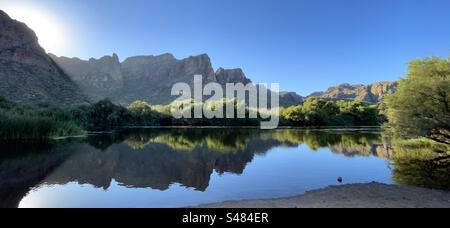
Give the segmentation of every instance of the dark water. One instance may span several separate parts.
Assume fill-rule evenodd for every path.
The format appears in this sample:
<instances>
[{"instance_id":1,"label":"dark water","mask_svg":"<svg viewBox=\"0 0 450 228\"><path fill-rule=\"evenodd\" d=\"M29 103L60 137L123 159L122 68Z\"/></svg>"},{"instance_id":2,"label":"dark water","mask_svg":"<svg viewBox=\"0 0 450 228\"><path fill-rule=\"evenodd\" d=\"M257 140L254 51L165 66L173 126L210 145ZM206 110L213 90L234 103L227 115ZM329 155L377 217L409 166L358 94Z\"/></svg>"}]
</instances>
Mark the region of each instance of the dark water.
<instances>
[{"instance_id":1,"label":"dark water","mask_svg":"<svg viewBox=\"0 0 450 228\"><path fill-rule=\"evenodd\" d=\"M300 194L306 191L339 184L338 177L343 177L343 184L355 183L378 182L390 184L394 183L392 166L389 160L392 151L389 140L382 137L379 132L366 130L350 131L326 130L317 131L289 130L263 131L252 129L143 129L139 130L126 130L110 135L91 136L85 139L74 139L61 141L47 145L13 145L3 146L0 162L0 207L180 207L231 200L283 197Z\"/></svg>"}]
</instances>

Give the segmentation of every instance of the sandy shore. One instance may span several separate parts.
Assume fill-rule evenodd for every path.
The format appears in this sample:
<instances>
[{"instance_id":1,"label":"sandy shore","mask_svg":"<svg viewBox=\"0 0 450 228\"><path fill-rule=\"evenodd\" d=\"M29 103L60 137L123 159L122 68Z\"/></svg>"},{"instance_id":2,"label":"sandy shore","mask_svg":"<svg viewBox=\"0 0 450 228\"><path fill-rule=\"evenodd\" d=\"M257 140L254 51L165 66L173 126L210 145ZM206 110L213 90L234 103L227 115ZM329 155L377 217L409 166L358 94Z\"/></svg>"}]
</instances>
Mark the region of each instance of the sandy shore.
<instances>
[{"instance_id":1,"label":"sandy shore","mask_svg":"<svg viewBox=\"0 0 450 228\"><path fill-rule=\"evenodd\" d=\"M376 183L360 184L336 186L329 187L325 189L310 191L303 195L299 196L278 199L264 200L232 201L215 204L204 205L198 206L201 208L450 208L450 192L441 191L412 187L388 185Z\"/></svg>"}]
</instances>

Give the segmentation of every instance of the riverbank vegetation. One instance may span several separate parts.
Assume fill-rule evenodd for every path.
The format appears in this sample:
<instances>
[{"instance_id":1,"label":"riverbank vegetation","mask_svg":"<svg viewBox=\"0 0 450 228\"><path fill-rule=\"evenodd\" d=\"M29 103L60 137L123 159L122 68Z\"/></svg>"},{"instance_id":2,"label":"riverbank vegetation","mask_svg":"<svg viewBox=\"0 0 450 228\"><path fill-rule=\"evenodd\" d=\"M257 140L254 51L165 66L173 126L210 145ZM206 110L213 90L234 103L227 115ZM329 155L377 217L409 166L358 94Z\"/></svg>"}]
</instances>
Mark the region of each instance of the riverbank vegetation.
<instances>
[{"instance_id":1,"label":"riverbank vegetation","mask_svg":"<svg viewBox=\"0 0 450 228\"><path fill-rule=\"evenodd\" d=\"M44 111L42 109L26 105L20 105L6 100L0 97L0 141L14 141L18 140L27 141L45 141L51 138L60 137L71 135L81 135L85 133L81 127L70 121L59 120L51 117L45 114L48 110Z\"/></svg>"},{"instance_id":2,"label":"riverbank vegetation","mask_svg":"<svg viewBox=\"0 0 450 228\"><path fill-rule=\"evenodd\" d=\"M87 131L91 132L108 131L124 127L162 126L260 126L261 118L253 119L249 118L249 107L245 108L247 118L238 119L218 118L188 118L176 119L172 117L171 111L174 106L178 108L179 104L159 105L153 106L143 101L137 101L126 107L115 104L106 99L93 104L88 104L69 107L36 107L29 105L14 103L2 98L0 102L1 131L0 132L1 140L32 139L38 140L71 135L80 135ZM327 101L315 98L310 98L305 101L303 105L279 109L280 125L298 127L327 126L379 126L386 119L380 113L377 106L355 101ZM214 108L225 108L229 102L234 102L235 112L238 113L238 103L234 100L223 100L214 104ZM197 105L207 105L191 103L191 108Z\"/></svg>"}]
</instances>

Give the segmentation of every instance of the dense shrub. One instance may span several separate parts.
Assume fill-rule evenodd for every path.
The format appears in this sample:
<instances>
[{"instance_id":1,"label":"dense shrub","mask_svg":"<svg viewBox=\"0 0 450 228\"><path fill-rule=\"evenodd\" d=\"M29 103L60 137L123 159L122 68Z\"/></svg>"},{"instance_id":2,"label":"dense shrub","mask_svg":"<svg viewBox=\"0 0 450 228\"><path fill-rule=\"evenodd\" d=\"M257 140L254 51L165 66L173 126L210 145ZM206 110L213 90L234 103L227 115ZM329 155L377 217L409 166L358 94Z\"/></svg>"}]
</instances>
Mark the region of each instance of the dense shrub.
<instances>
[{"instance_id":1,"label":"dense shrub","mask_svg":"<svg viewBox=\"0 0 450 228\"><path fill-rule=\"evenodd\" d=\"M385 119L378 109L377 105L370 105L363 102L355 101L348 101L344 100L338 101L327 101L316 98L308 98L303 105L282 109L280 113L285 125L302 126L379 126Z\"/></svg>"},{"instance_id":2,"label":"dense shrub","mask_svg":"<svg viewBox=\"0 0 450 228\"><path fill-rule=\"evenodd\" d=\"M0 111L0 141L22 140L33 141L41 141L56 137L60 137L74 135L79 135L84 133L82 129L73 123L58 121L47 117L32 115L27 115L9 112Z\"/></svg>"}]
</instances>

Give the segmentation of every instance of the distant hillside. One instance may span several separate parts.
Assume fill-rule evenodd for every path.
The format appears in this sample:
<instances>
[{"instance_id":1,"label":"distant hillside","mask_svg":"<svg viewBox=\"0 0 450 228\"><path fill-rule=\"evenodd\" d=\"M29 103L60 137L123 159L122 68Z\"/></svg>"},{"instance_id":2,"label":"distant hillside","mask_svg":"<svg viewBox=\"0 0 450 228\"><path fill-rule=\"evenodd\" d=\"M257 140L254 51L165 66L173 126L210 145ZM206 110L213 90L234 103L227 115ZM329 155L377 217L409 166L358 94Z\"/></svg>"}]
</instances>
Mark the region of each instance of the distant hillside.
<instances>
[{"instance_id":1,"label":"distant hillside","mask_svg":"<svg viewBox=\"0 0 450 228\"><path fill-rule=\"evenodd\" d=\"M205 54L197 56L192 56L181 60L177 59L171 54L165 54L157 56L137 56L128 58L124 61L120 63L116 53L111 56L106 56L100 59L91 59L87 61L74 58L58 57L52 54L51 56L74 81L78 83L85 93L89 95L92 99L97 100L107 97L120 104L127 105L137 100L145 100L152 104L167 104L173 101L176 97L171 96L171 88L175 83L182 82L193 85L194 75L198 74L203 75L203 83L216 82L224 86L228 83L240 83L247 84L252 82L244 73L242 69L226 69L220 68L215 72L209 56ZM287 106L301 104L302 98L294 93L283 93L280 99L280 103Z\"/></svg>"},{"instance_id":2,"label":"distant hillside","mask_svg":"<svg viewBox=\"0 0 450 228\"><path fill-rule=\"evenodd\" d=\"M42 105L55 104L71 104L85 102L86 99L79 88L49 56L45 52L38 43L38 39L35 33L24 24L10 18L7 14L0 10L0 95L11 100Z\"/></svg>"},{"instance_id":3,"label":"distant hillside","mask_svg":"<svg viewBox=\"0 0 450 228\"><path fill-rule=\"evenodd\" d=\"M391 94L395 92L398 86L398 82L381 82L368 85L356 85L344 84L337 86L329 88L326 92L317 92L310 95L309 97L316 97L325 99L340 100L355 100L362 101L370 103L378 103L382 101L387 94Z\"/></svg>"},{"instance_id":4,"label":"distant hillside","mask_svg":"<svg viewBox=\"0 0 450 228\"><path fill-rule=\"evenodd\" d=\"M294 92L280 92L280 107L284 107L295 106L299 105L303 103L304 99L303 97Z\"/></svg>"}]
</instances>

